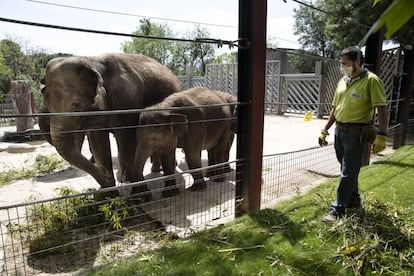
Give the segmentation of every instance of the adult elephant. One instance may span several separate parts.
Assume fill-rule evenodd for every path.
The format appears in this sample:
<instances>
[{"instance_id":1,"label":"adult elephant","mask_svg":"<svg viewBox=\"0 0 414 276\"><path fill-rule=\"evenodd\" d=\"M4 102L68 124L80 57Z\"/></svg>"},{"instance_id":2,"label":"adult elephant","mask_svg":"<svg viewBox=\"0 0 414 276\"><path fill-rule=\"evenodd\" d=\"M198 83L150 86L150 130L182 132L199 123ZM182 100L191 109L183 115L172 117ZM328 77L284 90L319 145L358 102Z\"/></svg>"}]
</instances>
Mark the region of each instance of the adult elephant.
<instances>
[{"instance_id":1,"label":"adult elephant","mask_svg":"<svg viewBox=\"0 0 414 276\"><path fill-rule=\"evenodd\" d=\"M140 180L144 179L143 174L143 168L148 157L155 154L161 158L164 175L174 174L176 165L175 152L177 147L183 149L189 169L201 168L201 150L208 150L209 165L214 165L228 161L230 149L233 141L236 124L235 105L225 105L238 102L236 97L231 94L202 87L196 87L171 95L160 103L147 108L141 113L137 130L137 138L140 142L137 146L135 157L135 161ZM207 188L202 171L192 173L194 183L190 190L201 190ZM224 173L228 171L228 166L224 165L208 173L212 181L224 181ZM162 192L164 197L173 196L178 193L178 189L175 185L175 179L170 179L165 182L166 189ZM173 107L180 107L178 110Z\"/></svg>"},{"instance_id":2,"label":"adult elephant","mask_svg":"<svg viewBox=\"0 0 414 276\"><path fill-rule=\"evenodd\" d=\"M167 68L155 60L146 56L138 54L105 54L100 56L88 57L73 57L55 58L48 62L44 82L42 106L42 112L52 113L51 117L39 117L39 125L46 138L57 150L59 154L71 164L88 173L94 177L101 187L110 187L115 185L109 136L109 132L113 133L117 142L120 167L121 182L136 182L134 170L134 155L137 142L135 132L139 117L138 113L101 115L96 113L92 116L77 116L76 112L103 111L109 111L142 108L159 102L171 94L180 91L180 86L178 80ZM81 153L81 145L86 134L96 163L85 158ZM63 112L75 112L72 116L54 114Z\"/></svg>"}]
</instances>

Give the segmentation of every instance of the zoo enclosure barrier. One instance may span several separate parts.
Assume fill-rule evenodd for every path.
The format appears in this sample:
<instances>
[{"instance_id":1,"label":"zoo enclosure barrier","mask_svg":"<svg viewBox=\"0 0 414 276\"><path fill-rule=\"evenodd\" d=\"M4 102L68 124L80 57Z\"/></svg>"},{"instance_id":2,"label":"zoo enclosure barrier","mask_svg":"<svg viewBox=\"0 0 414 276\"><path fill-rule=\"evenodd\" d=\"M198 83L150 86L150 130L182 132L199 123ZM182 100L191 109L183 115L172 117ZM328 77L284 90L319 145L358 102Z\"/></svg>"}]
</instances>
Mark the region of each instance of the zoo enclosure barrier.
<instances>
[{"instance_id":1,"label":"zoo enclosure barrier","mask_svg":"<svg viewBox=\"0 0 414 276\"><path fill-rule=\"evenodd\" d=\"M206 191L195 191L189 189L192 183L191 173L180 158L177 165L179 171L176 175L164 176L159 173L146 174L146 180L121 186L93 191L78 191L65 187L60 189L56 197L0 207L0 275L34 275L44 273L67 273L96 265L108 263L121 258L155 249L165 241L179 237L185 237L198 231L207 229L233 220L238 202L235 191L237 186L236 179L244 179L235 175L236 171L243 174L242 170L234 170L238 166L244 167L244 160L236 160L228 162L234 171L225 174L225 182L214 182L210 177ZM262 208L274 205L276 201L287 196L298 195L325 180L339 175L339 164L336 160L333 145L319 147L284 153L263 156L261 199ZM161 192L166 190L164 181L175 177L179 191L177 196L164 198ZM144 184L148 186L149 192L130 195L128 191ZM36 177L33 181L41 185L48 181L46 176ZM114 192L121 194L120 198L111 198L105 197ZM208 166L192 171L204 171L217 166ZM153 201L142 201L150 193ZM64 170L54 174L65 174ZM398 131L397 127L390 131Z\"/></svg>"},{"instance_id":2,"label":"zoo enclosure barrier","mask_svg":"<svg viewBox=\"0 0 414 276\"><path fill-rule=\"evenodd\" d=\"M183 170L175 175L166 177L156 173L146 177L145 181L94 191L74 191L67 188L61 188L58 197L13 205L0 207L0 264L4 275L33 275L43 273L60 273L69 272L94 265L107 263L119 258L157 248L166 240L176 237L185 237L199 231L233 220L238 202L235 197L236 179L235 170L225 174L226 179L223 183L209 180L207 190L196 192L189 190L192 180L183 163L179 162L177 167ZM323 179L337 176L339 165L334 158L333 145L321 148L314 148L298 151L264 156L263 161L261 206L270 204L282 196L300 194L302 190L317 184ZM161 194L164 189L163 181L175 177L180 192L177 196L165 198ZM146 183L150 191L132 195L121 192ZM243 160L236 160L227 163L234 169L238 166L243 166ZM113 199L105 197L115 191L121 194L121 198ZM154 197L152 201L142 201L149 192ZM38 177L35 181L42 182L42 177ZM198 169L204 171L212 166Z\"/></svg>"}]
</instances>

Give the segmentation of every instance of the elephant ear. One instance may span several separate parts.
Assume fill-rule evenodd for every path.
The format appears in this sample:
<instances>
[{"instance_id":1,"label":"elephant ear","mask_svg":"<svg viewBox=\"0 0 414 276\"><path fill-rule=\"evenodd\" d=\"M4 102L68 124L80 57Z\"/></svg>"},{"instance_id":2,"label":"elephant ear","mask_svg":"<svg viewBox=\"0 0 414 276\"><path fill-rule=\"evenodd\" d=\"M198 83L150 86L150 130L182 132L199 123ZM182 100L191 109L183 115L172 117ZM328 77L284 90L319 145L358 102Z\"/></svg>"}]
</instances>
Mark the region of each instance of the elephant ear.
<instances>
[{"instance_id":1,"label":"elephant ear","mask_svg":"<svg viewBox=\"0 0 414 276\"><path fill-rule=\"evenodd\" d=\"M173 113L169 115L170 128L173 133L178 137L182 136L183 134L187 132L188 128L188 123L187 116L181 114L175 113Z\"/></svg>"},{"instance_id":2,"label":"elephant ear","mask_svg":"<svg viewBox=\"0 0 414 276\"><path fill-rule=\"evenodd\" d=\"M103 85L104 80L103 79L101 75L98 71L94 70L95 75L97 83L96 86L96 95L94 98L94 102L93 107L98 109L101 110L107 110L108 108L107 100L106 95L106 91Z\"/></svg>"}]
</instances>

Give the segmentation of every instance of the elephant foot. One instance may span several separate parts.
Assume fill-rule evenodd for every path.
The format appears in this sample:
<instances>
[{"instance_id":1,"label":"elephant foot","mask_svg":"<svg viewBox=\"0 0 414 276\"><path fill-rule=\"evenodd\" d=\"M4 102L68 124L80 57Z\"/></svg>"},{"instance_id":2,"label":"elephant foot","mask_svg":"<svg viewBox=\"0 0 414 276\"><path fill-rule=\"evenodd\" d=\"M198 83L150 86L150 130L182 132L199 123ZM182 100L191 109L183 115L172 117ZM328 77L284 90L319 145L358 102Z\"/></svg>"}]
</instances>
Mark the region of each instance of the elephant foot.
<instances>
[{"instance_id":1,"label":"elephant foot","mask_svg":"<svg viewBox=\"0 0 414 276\"><path fill-rule=\"evenodd\" d=\"M162 194L163 198L173 197L179 194L179 189L176 187L172 188L174 187L166 187L164 191L162 191Z\"/></svg>"},{"instance_id":2,"label":"elephant foot","mask_svg":"<svg viewBox=\"0 0 414 276\"><path fill-rule=\"evenodd\" d=\"M217 169L212 169L207 171L206 176L209 177L210 180L214 182L223 182L225 179L225 174L231 171L231 168L229 167L225 167Z\"/></svg>"},{"instance_id":3,"label":"elephant foot","mask_svg":"<svg viewBox=\"0 0 414 276\"><path fill-rule=\"evenodd\" d=\"M224 173L228 173L233 171L235 170L231 168L230 165L227 165L223 167L223 171Z\"/></svg>"},{"instance_id":4,"label":"elephant foot","mask_svg":"<svg viewBox=\"0 0 414 276\"><path fill-rule=\"evenodd\" d=\"M152 193L151 192L147 187L146 185L140 185L132 188L131 195L131 200L136 201L139 203L143 203L153 201Z\"/></svg>"},{"instance_id":5,"label":"elephant foot","mask_svg":"<svg viewBox=\"0 0 414 276\"><path fill-rule=\"evenodd\" d=\"M209 169L205 172L205 176L207 177L211 177L214 176L215 173L213 169Z\"/></svg>"},{"instance_id":6,"label":"elephant foot","mask_svg":"<svg viewBox=\"0 0 414 276\"><path fill-rule=\"evenodd\" d=\"M226 176L221 175L220 176L212 177L210 177L210 181L217 182L224 182L226 178L224 177Z\"/></svg>"},{"instance_id":7,"label":"elephant foot","mask_svg":"<svg viewBox=\"0 0 414 276\"><path fill-rule=\"evenodd\" d=\"M152 164L151 171L151 172L155 173L157 172L161 172L161 170L162 170L160 165L156 164Z\"/></svg>"},{"instance_id":8,"label":"elephant foot","mask_svg":"<svg viewBox=\"0 0 414 276\"><path fill-rule=\"evenodd\" d=\"M207 187L207 185L205 181L198 181L200 182L195 182L190 188L191 191L201 191L206 189Z\"/></svg>"},{"instance_id":9,"label":"elephant foot","mask_svg":"<svg viewBox=\"0 0 414 276\"><path fill-rule=\"evenodd\" d=\"M233 171L233 169L229 166L231 165L224 165L223 167L211 169L207 170L206 175L207 177L211 177L220 176L225 177L222 175Z\"/></svg>"}]
</instances>

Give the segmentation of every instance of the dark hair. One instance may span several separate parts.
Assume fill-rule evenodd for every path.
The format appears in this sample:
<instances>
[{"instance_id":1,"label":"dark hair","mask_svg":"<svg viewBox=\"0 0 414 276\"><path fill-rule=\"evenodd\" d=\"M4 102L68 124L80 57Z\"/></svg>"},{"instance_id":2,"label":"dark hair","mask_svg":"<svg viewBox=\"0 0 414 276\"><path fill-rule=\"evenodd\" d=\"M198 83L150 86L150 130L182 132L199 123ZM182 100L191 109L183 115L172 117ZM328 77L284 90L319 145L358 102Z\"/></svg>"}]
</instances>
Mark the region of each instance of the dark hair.
<instances>
[{"instance_id":1,"label":"dark hair","mask_svg":"<svg viewBox=\"0 0 414 276\"><path fill-rule=\"evenodd\" d=\"M355 46L351 46L353 47L349 47L342 50L340 54L341 58L343 56L347 56L350 60L354 62L359 58L360 60L360 64L361 66L364 62L364 58L362 52L359 47Z\"/></svg>"}]
</instances>

